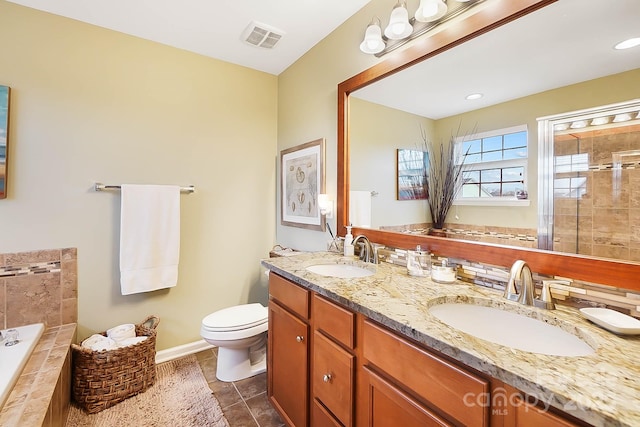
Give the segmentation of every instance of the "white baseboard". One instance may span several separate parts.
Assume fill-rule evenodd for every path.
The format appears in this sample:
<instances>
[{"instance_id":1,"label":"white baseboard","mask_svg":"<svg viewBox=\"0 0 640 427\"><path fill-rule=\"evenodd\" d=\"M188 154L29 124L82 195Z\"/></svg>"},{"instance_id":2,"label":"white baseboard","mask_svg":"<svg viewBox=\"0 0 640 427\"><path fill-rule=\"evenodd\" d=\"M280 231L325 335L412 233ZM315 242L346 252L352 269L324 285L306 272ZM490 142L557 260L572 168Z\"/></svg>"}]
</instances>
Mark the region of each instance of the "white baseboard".
<instances>
[{"instance_id":1,"label":"white baseboard","mask_svg":"<svg viewBox=\"0 0 640 427\"><path fill-rule=\"evenodd\" d=\"M170 348L158 351L156 354L155 361L156 364L176 359L205 350L214 348L215 347L204 340L197 341Z\"/></svg>"}]
</instances>

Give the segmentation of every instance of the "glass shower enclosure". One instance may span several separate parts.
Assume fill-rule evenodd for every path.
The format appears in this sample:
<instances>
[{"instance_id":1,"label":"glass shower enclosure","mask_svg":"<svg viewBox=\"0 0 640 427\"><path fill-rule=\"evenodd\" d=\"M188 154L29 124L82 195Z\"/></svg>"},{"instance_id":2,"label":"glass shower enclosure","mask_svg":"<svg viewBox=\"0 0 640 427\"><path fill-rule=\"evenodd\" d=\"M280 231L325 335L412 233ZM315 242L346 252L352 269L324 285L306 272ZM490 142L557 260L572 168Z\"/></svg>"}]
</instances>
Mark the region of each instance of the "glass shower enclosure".
<instances>
[{"instance_id":1,"label":"glass shower enclosure","mask_svg":"<svg viewBox=\"0 0 640 427\"><path fill-rule=\"evenodd\" d=\"M539 150L539 200L538 246L542 249L623 260L640 261L640 99L632 101L545 117L538 118Z\"/></svg>"}]
</instances>

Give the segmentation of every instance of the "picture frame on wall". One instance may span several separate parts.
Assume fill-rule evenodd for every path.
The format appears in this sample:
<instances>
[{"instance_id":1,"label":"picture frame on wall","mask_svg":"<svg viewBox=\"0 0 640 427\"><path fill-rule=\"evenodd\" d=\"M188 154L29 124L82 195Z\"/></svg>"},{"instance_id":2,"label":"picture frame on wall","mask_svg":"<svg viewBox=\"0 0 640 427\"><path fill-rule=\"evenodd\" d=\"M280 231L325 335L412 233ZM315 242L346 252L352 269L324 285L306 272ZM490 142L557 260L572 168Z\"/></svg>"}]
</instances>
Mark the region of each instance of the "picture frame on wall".
<instances>
[{"instance_id":1,"label":"picture frame on wall","mask_svg":"<svg viewBox=\"0 0 640 427\"><path fill-rule=\"evenodd\" d=\"M426 169L428 162L428 154L424 151L412 149L397 149L397 200L420 200L427 199L426 182L425 184L426 173Z\"/></svg>"},{"instance_id":2,"label":"picture frame on wall","mask_svg":"<svg viewBox=\"0 0 640 427\"><path fill-rule=\"evenodd\" d=\"M10 88L7 86L0 85L0 199L6 198L7 192L8 162L8 147L9 113L10 92Z\"/></svg>"},{"instance_id":3,"label":"picture frame on wall","mask_svg":"<svg viewBox=\"0 0 640 427\"><path fill-rule=\"evenodd\" d=\"M325 231L325 219L321 212L318 200L320 194L325 192L325 142L324 137L316 140L280 151L281 179L281 225L299 227L314 230Z\"/></svg>"}]
</instances>

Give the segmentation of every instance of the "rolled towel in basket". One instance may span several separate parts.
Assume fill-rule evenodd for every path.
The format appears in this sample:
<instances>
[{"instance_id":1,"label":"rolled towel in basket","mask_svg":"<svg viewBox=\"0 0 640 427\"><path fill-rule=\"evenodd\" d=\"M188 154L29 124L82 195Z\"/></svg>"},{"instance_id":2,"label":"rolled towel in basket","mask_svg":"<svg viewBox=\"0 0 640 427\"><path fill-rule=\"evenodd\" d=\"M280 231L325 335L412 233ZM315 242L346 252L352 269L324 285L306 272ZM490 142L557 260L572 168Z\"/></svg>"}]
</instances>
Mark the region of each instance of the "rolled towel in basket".
<instances>
[{"instance_id":1,"label":"rolled towel in basket","mask_svg":"<svg viewBox=\"0 0 640 427\"><path fill-rule=\"evenodd\" d=\"M147 336L137 336L135 337L127 338L123 340L117 341L117 347L119 348L137 344L147 339L149 337Z\"/></svg>"},{"instance_id":2,"label":"rolled towel in basket","mask_svg":"<svg viewBox=\"0 0 640 427\"><path fill-rule=\"evenodd\" d=\"M82 342L81 346L88 348L95 351L110 350L116 348L117 346L116 342L112 339L104 336L100 334L94 334Z\"/></svg>"},{"instance_id":3,"label":"rolled towel in basket","mask_svg":"<svg viewBox=\"0 0 640 427\"><path fill-rule=\"evenodd\" d=\"M123 340L136 337L135 324L122 324L107 330L107 336L117 342L123 341Z\"/></svg>"}]
</instances>

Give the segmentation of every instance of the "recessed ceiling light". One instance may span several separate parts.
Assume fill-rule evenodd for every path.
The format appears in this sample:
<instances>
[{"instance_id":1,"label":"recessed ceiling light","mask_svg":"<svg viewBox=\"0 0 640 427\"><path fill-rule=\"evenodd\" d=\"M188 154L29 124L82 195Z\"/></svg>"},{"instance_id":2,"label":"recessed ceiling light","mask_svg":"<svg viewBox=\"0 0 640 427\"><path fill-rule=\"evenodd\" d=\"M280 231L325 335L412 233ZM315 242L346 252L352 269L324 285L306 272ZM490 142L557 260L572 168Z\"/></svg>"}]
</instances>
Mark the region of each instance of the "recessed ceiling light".
<instances>
[{"instance_id":1,"label":"recessed ceiling light","mask_svg":"<svg viewBox=\"0 0 640 427\"><path fill-rule=\"evenodd\" d=\"M479 93L474 93L469 95L464 99L468 100L472 100L479 99L483 97L483 94Z\"/></svg>"},{"instance_id":2,"label":"recessed ceiling light","mask_svg":"<svg viewBox=\"0 0 640 427\"><path fill-rule=\"evenodd\" d=\"M618 43L614 47L614 49L620 50L627 49L640 45L640 37L635 37L637 38L631 38Z\"/></svg>"}]
</instances>

